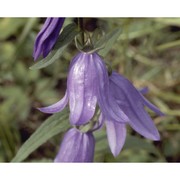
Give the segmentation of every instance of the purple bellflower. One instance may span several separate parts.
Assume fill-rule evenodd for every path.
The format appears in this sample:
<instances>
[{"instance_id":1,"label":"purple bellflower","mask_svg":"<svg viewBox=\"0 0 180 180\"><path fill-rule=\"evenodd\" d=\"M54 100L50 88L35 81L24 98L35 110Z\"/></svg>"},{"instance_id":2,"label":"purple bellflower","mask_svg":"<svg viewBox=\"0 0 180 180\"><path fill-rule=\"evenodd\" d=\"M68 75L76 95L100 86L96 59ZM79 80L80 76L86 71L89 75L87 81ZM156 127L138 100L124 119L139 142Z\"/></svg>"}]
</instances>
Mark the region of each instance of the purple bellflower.
<instances>
[{"instance_id":1,"label":"purple bellflower","mask_svg":"<svg viewBox=\"0 0 180 180\"><path fill-rule=\"evenodd\" d=\"M134 130L146 138L157 141L161 138L152 120L143 107L146 106L159 115L163 115L163 113L146 99L142 94L147 92L147 89L143 89L139 92L132 84L131 82L114 71L109 77L105 63L98 54L94 52L92 53L81 52L75 56L71 62L67 82L67 89L64 97L59 101L51 106L38 108L41 112L53 114L62 111L69 102L70 112L70 121L71 125L79 126L88 124L94 116L98 104L101 113L98 122L99 126L93 128L90 133L81 133L80 130L72 129L67 132L61 145L61 148L54 162L88 162L92 160L92 155L94 152L94 140L92 140L92 132L100 128L104 122L106 126L107 137L110 148L113 155L117 156L120 152L125 142L126 136L126 124L130 125ZM87 146L92 146L89 150L86 149Z\"/></svg>"},{"instance_id":2,"label":"purple bellflower","mask_svg":"<svg viewBox=\"0 0 180 180\"><path fill-rule=\"evenodd\" d=\"M95 141L95 140L92 133L91 132L87 132L85 133L81 132L77 129L75 128L71 128L64 136L64 138L61 144L60 149L54 161L55 162L93 162L94 155Z\"/></svg>"},{"instance_id":3,"label":"purple bellflower","mask_svg":"<svg viewBox=\"0 0 180 180\"><path fill-rule=\"evenodd\" d=\"M102 112L101 117L102 118L106 125L107 136L110 148L113 155L116 156L119 154L125 142L126 134L126 124L128 124L137 132L146 138L156 141L160 140L160 136L159 133L152 120L146 111L145 112L144 106L146 106L150 109L156 113L160 115L164 115L160 110L146 99L132 84L131 82L121 75L115 72L113 72L109 79L110 79L110 90L115 100L118 104L119 108L126 114L129 119L129 123L120 123L107 118ZM142 92L147 92L147 89L143 89ZM119 113L119 116L121 116L121 113Z\"/></svg>"},{"instance_id":4,"label":"purple bellflower","mask_svg":"<svg viewBox=\"0 0 180 180\"><path fill-rule=\"evenodd\" d=\"M47 56L52 49L56 42L59 35L59 33L63 25L65 18L47 18L41 30L38 34L35 41L34 50L33 54L34 60L37 60L41 54L45 58Z\"/></svg>"},{"instance_id":5,"label":"purple bellflower","mask_svg":"<svg viewBox=\"0 0 180 180\"><path fill-rule=\"evenodd\" d=\"M70 65L68 77L67 82L67 89L64 97L58 102L48 107L38 108L41 111L45 113L56 113L64 109L69 101L70 113L70 121L71 125L83 125L87 123L91 120L95 113L97 103L105 118L109 119L123 123L128 122L129 118L122 110L117 101L115 101L115 97L112 96L109 87L109 79L107 70L105 64L101 58L97 53L89 53L81 52L75 56L72 61Z\"/></svg>"}]
</instances>

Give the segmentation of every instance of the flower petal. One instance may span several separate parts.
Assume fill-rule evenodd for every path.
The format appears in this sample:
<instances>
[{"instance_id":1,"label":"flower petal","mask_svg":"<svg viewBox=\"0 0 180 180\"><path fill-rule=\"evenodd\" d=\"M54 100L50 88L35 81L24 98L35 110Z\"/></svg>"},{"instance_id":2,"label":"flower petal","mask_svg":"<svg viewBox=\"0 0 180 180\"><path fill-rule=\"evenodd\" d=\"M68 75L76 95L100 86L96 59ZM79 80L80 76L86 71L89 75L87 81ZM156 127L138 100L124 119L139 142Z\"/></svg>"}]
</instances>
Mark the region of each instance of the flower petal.
<instances>
[{"instance_id":1,"label":"flower petal","mask_svg":"<svg viewBox=\"0 0 180 180\"><path fill-rule=\"evenodd\" d=\"M147 94L149 91L148 87L144 87L144 88L139 89L139 92L142 94Z\"/></svg>"},{"instance_id":2,"label":"flower petal","mask_svg":"<svg viewBox=\"0 0 180 180\"><path fill-rule=\"evenodd\" d=\"M96 53L96 70L98 74L96 82L97 86L98 102L99 105L101 110L107 119L115 120L119 122L123 122L124 123L129 121L128 117L126 115L119 107L115 99L110 92L109 85L109 79L106 67L104 63L101 59Z\"/></svg>"},{"instance_id":3,"label":"flower petal","mask_svg":"<svg viewBox=\"0 0 180 180\"><path fill-rule=\"evenodd\" d=\"M59 112L63 110L67 104L68 102L68 97L67 92L66 92L64 97L59 101L56 103L52 105L47 107L38 108L36 108L42 112L46 113L50 113L51 114Z\"/></svg>"},{"instance_id":4,"label":"flower petal","mask_svg":"<svg viewBox=\"0 0 180 180\"><path fill-rule=\"evenodd\" d=\"M143 106L139 105L136 104L137 107L136 108L123 106L120 105L121 107L128 116L131 121L129 123L130 126L136 131L143 136L149 139L155 140L156 141L160 140L160 136L158 131L151 118L148 114L143 108Z\"/></svg>"},{"instance_id":5,"label":"flower petal","mask_svg":"<svg viewBox=\"0 0 180 180\"><path fill-rule=\"evenodd\" d=\"M68 78L68 91L69 95L70 115L70 121L74 126L74 124L79 125L87 123L93 116L95 111L97 99L96 94L96 88L94 84L94 82L96 78L96 73L93 64L94 59L93 58L92 54L82 53L81 54L73 65L71 65Z\"/></svg>"},{"instance_id":6,"label":"flower petal","mask_svg":"<svg viewBox=\"0 0 180 180\"><path fill-rule=\"evenodd\" d=\"M150 109L156 113L161 116L162 116L166 115L160 111L159 108L158 108L149 101L142 95L142 97L144 105L145 105Z\"/></svg>"},{"instance_id":7,"label":"flower petal","mask_svg":"<svg viewBox=\"0 0 180 180\"><path fill-rule=\"evenodd\" d=\"M129 123L132 128L145 137L154 140L159 140L160 138L158 131L149 115L148 114L144 109L142 98L140 94L136 88L125 78L117 73L113 72L113 73L110 78L111 85L110 85L112 93L113 93L116 99L119 106L122 110L129 118L130 119Z\"/></svg>"},{"instance_id":8,"label":"flower petal","mask_svg":"<svg viewBox=\"0 0 180 180\"><path fill-rule=\"evenodd\" d=\"M95 141L93 136L92 133L83 133L78 130L73 128L74 129L70 129L65 135L60 147L60 149L54 161L55 162L91 162L93 161L94 153Z\"/></svg>"},{"instance_id":9,"label":"flower petal","mask_svg":"<svg viewBox=\"0 0 180 180\"><path fill-rule=\"evenodd\" d=\"M118 154L119 154L121 150L124 145L126 137L126 128L125 124L121 123L119 123L115 121L106 120L105 122L106 126L107 135L109 146L111 150L111 151L115 158Z\"/></svg>"}]
</instances>

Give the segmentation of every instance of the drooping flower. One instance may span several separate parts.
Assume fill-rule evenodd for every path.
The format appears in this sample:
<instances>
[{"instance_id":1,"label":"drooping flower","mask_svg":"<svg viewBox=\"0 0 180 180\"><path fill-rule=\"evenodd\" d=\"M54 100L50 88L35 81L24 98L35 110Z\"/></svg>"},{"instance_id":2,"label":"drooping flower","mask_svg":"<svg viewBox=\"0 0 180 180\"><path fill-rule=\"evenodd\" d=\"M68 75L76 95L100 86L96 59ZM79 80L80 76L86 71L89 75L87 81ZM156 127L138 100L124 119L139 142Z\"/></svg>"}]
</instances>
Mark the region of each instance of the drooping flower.
<instances>
[{"instance_id":1,"label":"drooping flower","mask_svg":"<svg viewBox=\"0 0 180 180\"><path fill-rule=\"evenodd\" d=\"M158 108L151 103L134 87L130 81L121 75L115 72L113 72L109 79L110 79L110 90L115 100L118 104L119 108L126 114L129 120L128 123L120 123L111 119L107 118L104 114L101 114L106 125L106 128L108 140L111 151L114 156L117 156L121 150L125 142L126 134L126 124L129 124L133 129L146 138L156 141L160 140L160 136L158 131L151 118L146 111L145 112L144 106L146 106L156 113L160 115L164 115ZM144 90L141 92L145 92L145 88ZM121 113L119 113L119 116L121 116Z\"/></svg>"},{"instance_id":2,"label":"drooping flower","mask_svg":"<svg viewBox=\"0 0 180 180\"><path fill-rule=\"evenodd\" d=\"M139 91L133 86L131 82L124 77L113 71L110 77L108 77L108 73L104 62L101 58L97 53L88 53L82 52L74 57L70 65L68 77L67 82L67 89L64 97L58 102L52 105L47 107L39 108L40 111L47 113L55 113L63 110L69 101L70 113L70 121L71 125L84 125L91 121L95 113L96 107L98 105L100 109L101 113L99 119L99 126L92 128L93 131L100 128L104 122L106 126L107 136L110 148L113 155L117 156L121 150L125 142L126 136L126 124L130 125L133 129L146 138L154 140L159 140L160 138L158 131L148 113L145 111L144 106L146 106L152 110L159 115L163 115L160 110L148 101L142 94L147 92L147 88ZM62 147L66 147L66 149L71 149L71 143L69 146L65 138L64 142ZM61 157L62 152L56 157ZM71 154L67 157L71 157L75 154ZM73 138L71 142L75 141Z\"/></svg>"},{"instance_id":3,"label":"drooping flower","mask_svg":"<svg viewBox=\"0 0 180 180\"><path fill-rule=\"evenodd\" d=\"M66 132L66 133L60 147L60 149L54 161L55 162L93 162L94 154L95 141L93 136L92 132L88 132L84 133L79 131L78 129L73 128Z\"/></svg>"},{"instance_id":4,"label":"drooping flower","mask_svg":"<svg viewBox=\"0 0 180 180\"><path fill-rule=\"evenodd\" d=\"M102 112L106 117L106 118L120 122L127 122L128 118L126 114L121 110L114 98L111 94L109 87L109 82L108 73L105 64L101 58L97 53L88 53L82 52L74 57L70 65L68 77L67 82L67 89L64 98L58 102L48 107L39 108L40 111L47 113L55 113L61 111L66 106L69 100L70 114L70 121L71 125L82 125L88 123L94 115L96 108L97 103Z\"/></svg>"},{"instance_id":5,"label":"drooping flower","mask_svg":"<svg viewBox=\"0 0 180 180\"><path fill-rule=\"evenodd\" d=\"M33 54L34 60L37 60L41 54L44 58L45 58L49 53L52 49L56 42L59 35L59 33L63 25L65 18L47 18L41 30L38 34L35 41Z\"/></svg>"}]
</instances>

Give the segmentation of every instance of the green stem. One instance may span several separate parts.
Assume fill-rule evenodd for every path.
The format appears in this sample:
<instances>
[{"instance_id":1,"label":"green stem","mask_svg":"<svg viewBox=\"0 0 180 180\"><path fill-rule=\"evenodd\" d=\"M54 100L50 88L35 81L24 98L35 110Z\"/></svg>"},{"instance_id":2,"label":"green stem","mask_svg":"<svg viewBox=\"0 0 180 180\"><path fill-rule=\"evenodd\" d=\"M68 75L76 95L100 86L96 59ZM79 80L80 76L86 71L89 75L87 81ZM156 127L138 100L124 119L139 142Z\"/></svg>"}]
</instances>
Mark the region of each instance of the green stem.
<instances>
[{"instance_id":1,"label":"green stem","mask_svg":"<svg viewBox=\"0 0 180 180\"><path fill-rule=\"evenodd\" d=\"M85 44L84 31L83 22L83 18L78 18L78 25L79 29L81 32L81 36L82 44L84 45Z\"/></svg>"}]
</instances>

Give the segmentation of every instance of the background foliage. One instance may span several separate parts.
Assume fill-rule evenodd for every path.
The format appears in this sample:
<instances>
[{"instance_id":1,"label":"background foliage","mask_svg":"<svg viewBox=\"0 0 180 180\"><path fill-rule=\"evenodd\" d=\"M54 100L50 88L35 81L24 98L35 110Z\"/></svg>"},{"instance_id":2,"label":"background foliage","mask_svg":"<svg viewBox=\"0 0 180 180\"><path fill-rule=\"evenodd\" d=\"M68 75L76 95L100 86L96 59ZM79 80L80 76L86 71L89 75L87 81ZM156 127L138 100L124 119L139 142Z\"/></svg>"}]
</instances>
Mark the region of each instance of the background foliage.
<instances>
[{"instance_id":1,"label":"background foliage","mask_svg":"<svg viewBox=\"0 0 180 180\"><path fill-rule=\"evenodd\" d=\"M120 26L122 28L121 33L110 52L105 55L104 59L112 65L112 67L132 81L135 86L139 88L146 86L149 88L149 92L146 96L149 100L158 106L166 115L165 117L158 117L149 111L161 135L161 142L153 142L145 139L128 128L128 135L125 146L120 154L117 158L113 158L107 145L107 141L104 129L95 133L97 141L96 145L95 162L176 162L180 161L180 126L179 122L180 118L180 18L101 18L99 19L86 19L85 27L89 30L93 30L98 24L105 32L109 32ZM45 120L50 116L37 111L36 107L48 105L58 101L64 94L66 87L66 80L69 63L72 58L77 52L73 43L69 45L58 60L46 68L37 70L31 70L28 68L34 64L32 56L33 47L35 38L44 21L44 18L0 18L0 162L10 162L21 146ZM52 162L59 148L60 142L63 136L63 132L57 134L53 132L55 136L42 144L39 148L29 155L25 160L28 162ZM62 127L62 131L66 131L69 126L67 122L68 117L63 114ZM36 146L41 138L35 140L33 145ZM67 24L75 19L66 19ZM48 127L45 127L48 133Z\"/></svg>"}]
</instances>

